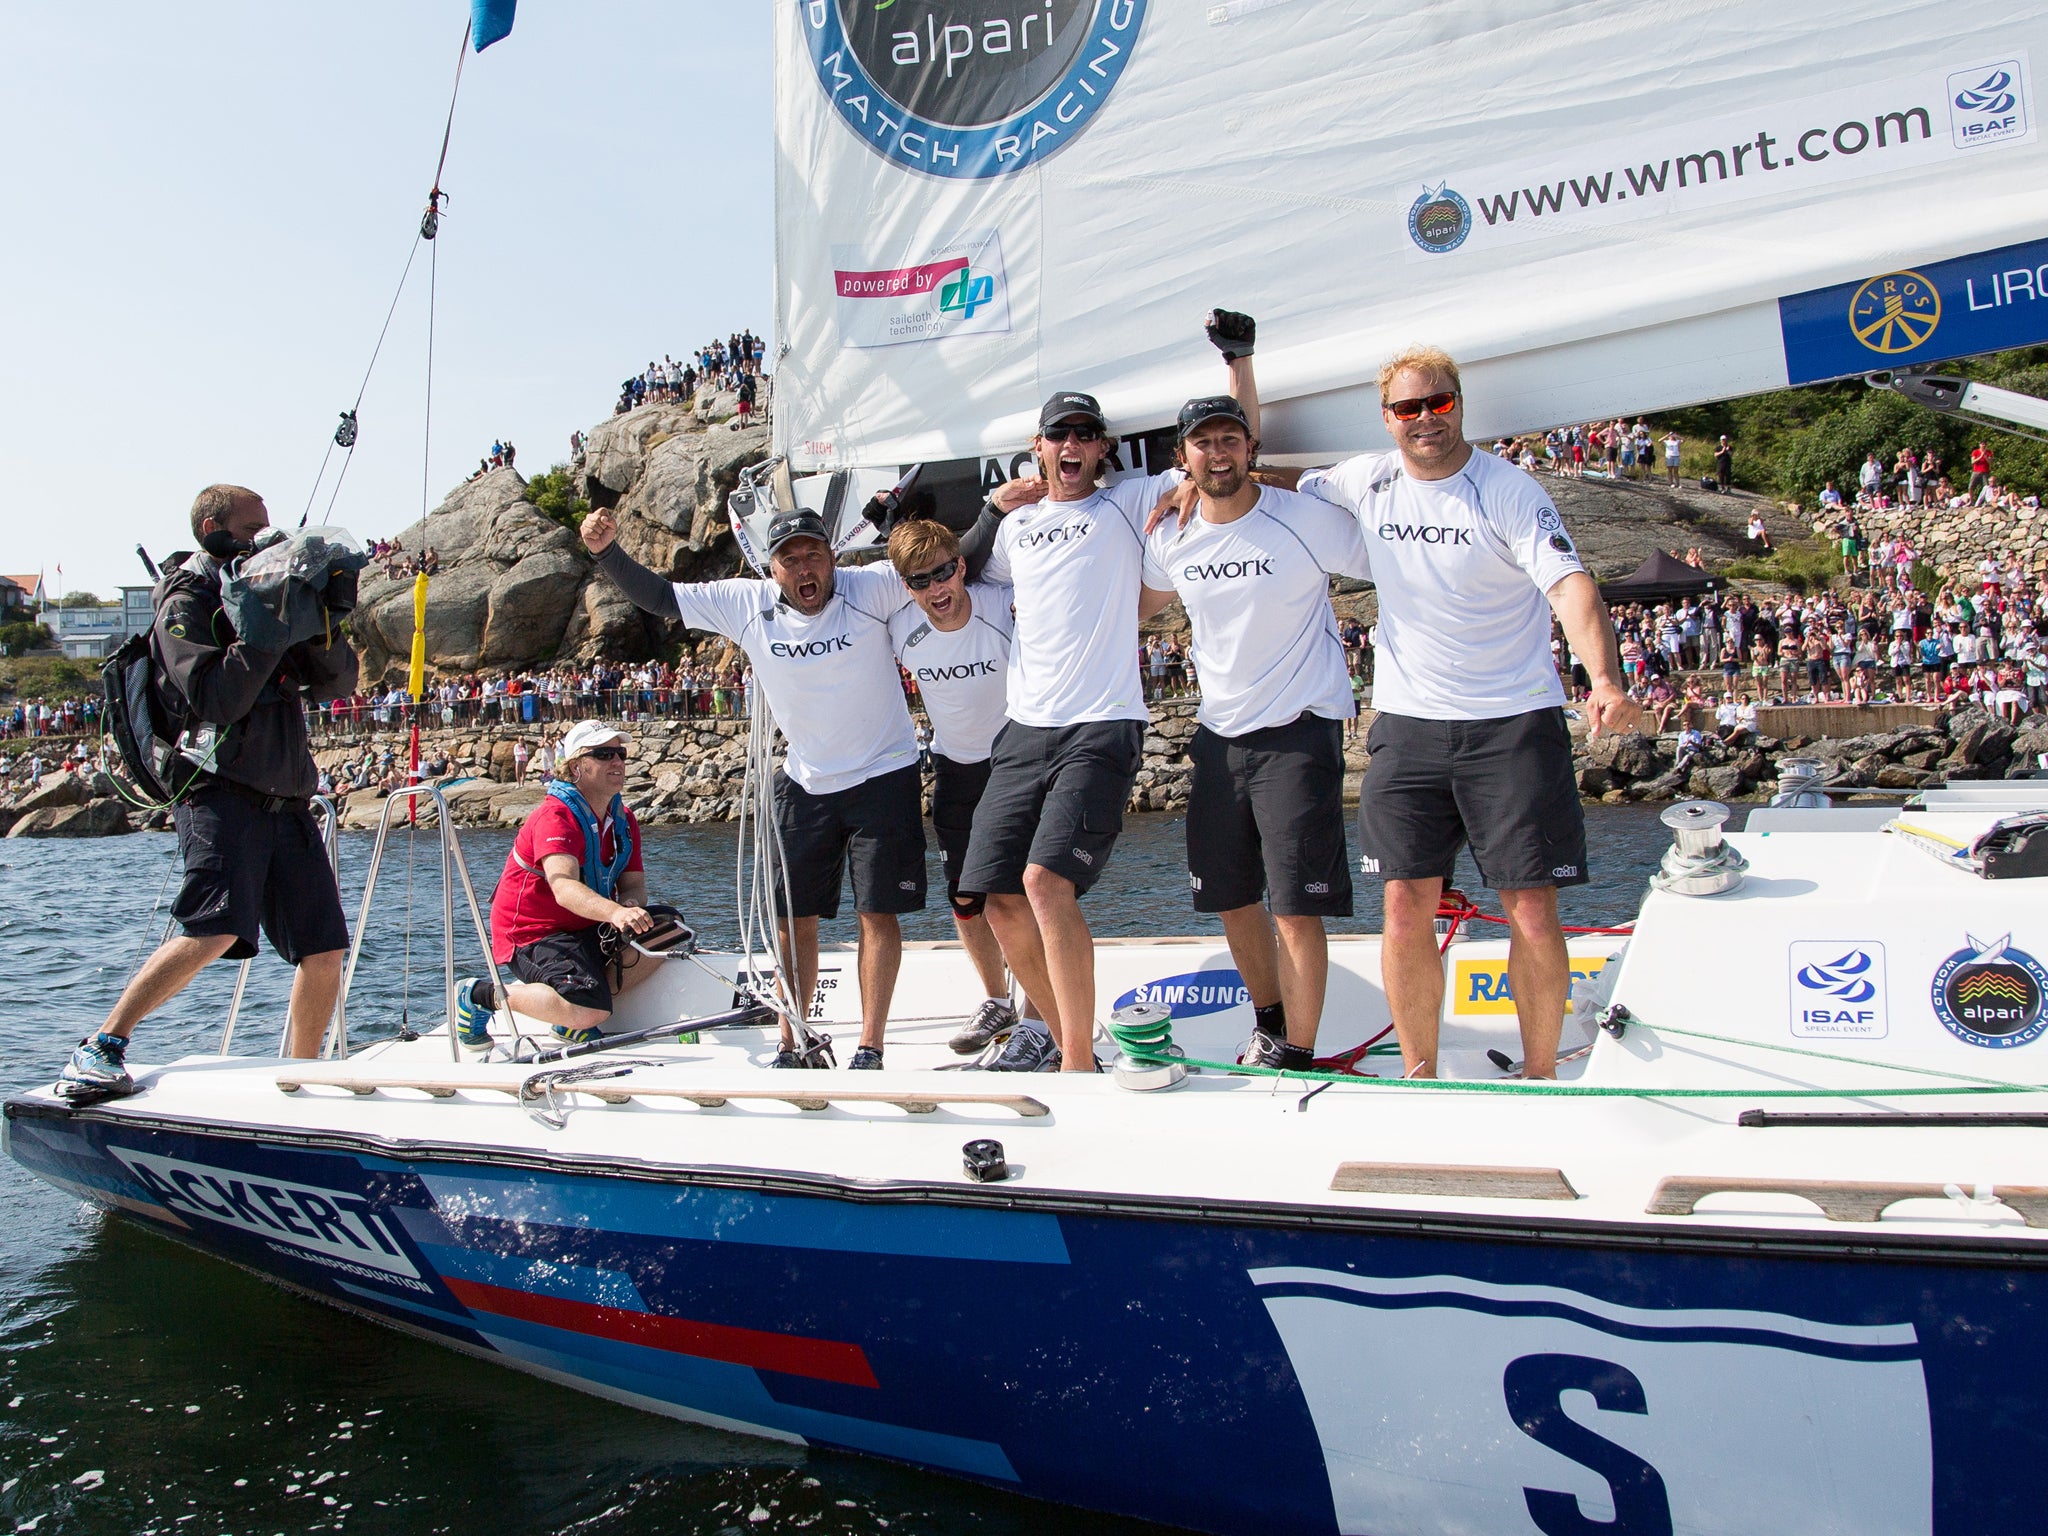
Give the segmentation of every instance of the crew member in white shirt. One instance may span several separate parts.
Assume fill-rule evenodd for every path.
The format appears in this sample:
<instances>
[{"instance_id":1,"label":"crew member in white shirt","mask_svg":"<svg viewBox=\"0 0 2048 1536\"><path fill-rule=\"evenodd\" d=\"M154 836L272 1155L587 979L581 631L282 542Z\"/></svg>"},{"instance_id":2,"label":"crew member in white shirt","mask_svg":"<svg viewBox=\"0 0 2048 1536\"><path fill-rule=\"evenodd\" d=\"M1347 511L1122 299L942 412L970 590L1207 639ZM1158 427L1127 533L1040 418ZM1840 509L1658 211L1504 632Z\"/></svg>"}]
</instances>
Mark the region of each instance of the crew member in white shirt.
<instances>
[{"instance_id":1,"label":"crew member in white shirt","mask_svg":"<svg viewBox=\"0 0 2048 1536\"><path fill-rule=\"evenodd\" d=\"M1186 825L1188 866L1195 910L1218 914L1253 1007L1255 1028L1241 1058L1246 1065L1296 1071L1310 1068L1328 977L1327 918L1351 916L1353 892L1343 812L1343 723L1356 709L1327 583L1331 572L1366 579L1370 568L1355 518L1325 501L1255 484L1249 477L1258 445L1241 404L1226 394L1190 401L1178 415L1179 458L1197 493L1196 513L1186 524L1159 526L1148 538L1140 616L1151 617L1179 595L1192 626L1191 650L1202 684Z\"/></svg>"},{"instance_id":2,"label":"crew member in white shirt","mask_svg":"<svg viewBox=\"0 0 2048 1536\"><path fill-rule=\"evenodd\" d=\"M1019 1014L1011 1004L1004 958L984 913L986 897L961 891L958 879L968 848L974 813L989 780L993 742L1006 722L1006 683L1014 626L1010 588L968 581L959 538L945 525L925 518L902 522L888 535L887 552L914 605L900 610L890 624L897 659L916 681L931 724L931 757L934 775L931 813L957 934L984 988L984 1002L949 1044L956 1053L971 1056L1017 1025Z\"/></svg>"},{"instance_id":3,"label":"crew member in white shirt","mask_svg":"<svg viewBox=\"0 0 2048 1536\"><path fill-rule=\"evenodd\" d=\"M1144 542L1140 525L1166 480L1141 476L1097 487L1113 444L1098 402L1087 394L1060 391L1045 402L1034 446L1043 478L1009 483L992 498L999 506L1018 506L1001 521L984 579L1015 587L1016 626L1006 686L1008 723L994 740L990 780L975 813L960 889L987 894L987 917L1024 992L1045 1012L1047 1031L1020 1022L993 1068L1024 1071L1048 1068L1056 1055L1067 1071L1092 1071L1095 988L1093 940L1078 902L1106 867L1140 763L1143 731L1149 716L1139 675L1137 613Z\"/></svg>"},{"instance_id":4,"label":"crew member in white shirt","mask_svg":"<svg viewBox=\"0 0 2048 1536\"><path fill-rule=\"evenodd\" d=\"M785 768L776 773L772 794L788 872L787 916L780 929L783 963L795 979L795 1005L806 1006L816 991L819 919L836 917L849 862L858 919L862 1033L851 1068L880 1069L886 1021L903 951L899 915L925 905L926 877L918 751L889 636L889 622L909 599L895 571L880 567L836 569L823 522L809 510L783 513L770 524L767 539L771 580L739 579L674 585L634 561L616 542L617 524L608 512L594 511L583 520L582 537L603 571L637 607L731 639L744 649L787 742ZM804 1066L785 1023L777 1067Z\"/></svg>"},{"instance_id":5,"label":"crew member in white shirt","mask_svg":"<svg viewBox=\"0 0 2048 1536\"><path fill-rule=\"evenodd\" d=\"M1386 363L1378 375L1384 423L1397 451L1360 455L1323 471L1259 471L1266 483L1293 484L1357 514L1382 605L1372 728L1359 816L1361 869L1384 882L1383 981L1410 1077L1435 1076L1444 975L1433 919L1458 848L1469 840L1483 878L1501 899L1510 930L1509 980L1516 1004L1527 1078L1552 1078L1571 973L1555 892L1588 879L1583 815L1573 775L1562 688L1547 645L1553 613L1589 674L1589 732L1629 728L1639 713L1621 686L1614 632L1604 604L1552 502L1534 480L1464 441L1461 382L1455 361L1437 348L1414 348ZM1255 400L1249 359L1233 364L1233 381Z\"/></svg>"}]
</instances>

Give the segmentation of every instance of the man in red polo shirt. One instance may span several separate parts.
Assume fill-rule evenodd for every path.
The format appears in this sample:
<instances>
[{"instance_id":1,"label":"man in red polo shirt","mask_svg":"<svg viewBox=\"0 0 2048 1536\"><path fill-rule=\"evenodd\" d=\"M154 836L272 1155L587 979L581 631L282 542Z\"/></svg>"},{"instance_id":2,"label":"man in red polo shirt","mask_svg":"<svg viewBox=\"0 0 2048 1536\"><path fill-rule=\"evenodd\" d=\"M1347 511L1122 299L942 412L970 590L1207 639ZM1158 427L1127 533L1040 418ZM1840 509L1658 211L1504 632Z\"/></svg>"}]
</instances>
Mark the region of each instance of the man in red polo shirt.
<instances>
[{"instance_id":1,"label":"man in red polo shirt","mask_svg":"<svg viewBox=\"0 0 2048 1536\"><path fill-rule=\"evenodd\" d=\"M639 934L654 925L647 909L638 824L621 797L631 740L624 732L591 719L572 727L563 741L560 774L518 832L491 903L493 959L517 978L499 999L489 981L467 977L457 983L457 1037L468 1049L490 1048L489 1018L502 1005L551 1026L555 1036L568 1044L585 1044L599 1039L616 997L659 968L628 948L613 967L599 944L599 924Z\"/></svg>"}]
</instances>

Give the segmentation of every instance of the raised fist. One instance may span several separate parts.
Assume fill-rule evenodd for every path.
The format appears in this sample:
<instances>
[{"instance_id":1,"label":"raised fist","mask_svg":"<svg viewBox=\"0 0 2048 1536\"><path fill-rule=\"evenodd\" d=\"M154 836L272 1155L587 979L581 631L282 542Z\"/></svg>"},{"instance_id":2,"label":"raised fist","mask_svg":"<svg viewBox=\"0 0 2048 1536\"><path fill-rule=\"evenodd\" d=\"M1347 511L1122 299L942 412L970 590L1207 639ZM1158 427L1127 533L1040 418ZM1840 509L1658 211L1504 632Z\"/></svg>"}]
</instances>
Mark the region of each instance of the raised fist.
<instances>
[{"instance_id":1,"label":"raised fist","mask_svg":"<svg viewBox=\"0 0 2048 1536\"><path fill-rule=\"evenodd\" d=\"M1204 321L1207 338L1222 354L1226 362L1253 355L1257 323L1250 315L1218 308L1209 312Z\"/></svg>"},{"instance_id":2,"label":"raised fist","mask_svg":"<svg viewBox=\"0 0 2048 1536\"><path fill-rule=\"evenodd\" d=\"M587 550L593 555L599 555L617 539L618 523L609 511L598 508L585 515L580 528L581 536Z\"/></svg>"}]
</instances>

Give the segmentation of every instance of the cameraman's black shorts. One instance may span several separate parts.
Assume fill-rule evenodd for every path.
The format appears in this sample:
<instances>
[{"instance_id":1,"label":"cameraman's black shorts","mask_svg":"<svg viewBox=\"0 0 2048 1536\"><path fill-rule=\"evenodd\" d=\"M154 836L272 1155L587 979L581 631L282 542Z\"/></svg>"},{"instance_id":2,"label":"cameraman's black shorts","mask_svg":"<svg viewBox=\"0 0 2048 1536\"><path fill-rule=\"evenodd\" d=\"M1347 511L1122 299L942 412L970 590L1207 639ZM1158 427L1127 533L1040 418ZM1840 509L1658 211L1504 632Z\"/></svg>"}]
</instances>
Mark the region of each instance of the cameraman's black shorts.
<instances>
[{"instance_id":1,"label":"cameraman's black shorts","mask_svg":"<svg viewBox=\"0 0 2048 1536\"><path fill-rule=\"evenodd\" d=\"M307 956L348 949L348 935L335 878L306 801L291 801L274 810L264 810L262 797L217 783L196 788L174 807L173 816L185 877L171 914L189 937L235 936L226 958L243 959L256 955L259 930L287 963L296 965Z\"/></svg>"},{"instance_id":2,"label":"cameraman's black shorts","mask_svg":"<svg viewBox=\"0 0 2048 1536\"><path fill-rule=\"evenodd\" d=\"M1198 726L1189 751L1194 771L1186 821L1188 867L1196 912L1228 912L1266 899L1273 914L1284 916L1348 917L1352 914L1353 892L1342 805L1344 766L1341 722L1306 713L1293 721L1228 738Z\"/></svg>"},{"instance_id":3,"label":"cameraman's black shorts","mask_svg":"<svg viewBox=\"0 0 2048 1536\"><path fill-rule=\"evenodd\" d=\"M856 913L899 914L924 908L927 880L919 767L914 763L828 794L811 794L778 770L775 779L776 813L790 884L786 908L796 917L836 918L847 867L851 868Z\"/></svg>"},{"instance_id":4,"label":"cameraman's black shorts","mask_svg":"<svg viewBox=\"0 0 2048 1536\"><path fill-rule=\"evenodd\" d=\"M985 896L961 893L958 877L967 857L974 813L991 776L991 759L964 764L934 752L934 782L930 815L937 840L950 903L955 916L966 920L983 913Z\"/></svg>"},{"instance_id":5,"label":"cameraman's black shorts","mask_svg":"<svg viewBox=\"0 0 2048 1536\"><path fill-rule=\"evenodd\" d=\"M554 933L513 949L509 968L519 981L546 985L572 1005L609 1013L613 1007L613 996L607 975L607 965L598 936L598 925Z\"/></svg>"},{"instance_id":6,"label":"cameraman's black shorts","mask_svg":"<svg viewBox=\"0 0 2048 1536\"><path fill-rule=\"evenodd\" d=\"M1493 890L1578 885L1588 881L1584 819L1572 765L1570 738L1561 708L1548 708L1508 717L1483 720L1431 720L1379 714L1366 739L1370 760L1363 779L1358 822L1362 872L1385 880L1450 878L1458 848L1468 839L1484 882Z\"/></svg>"}]
</instances>

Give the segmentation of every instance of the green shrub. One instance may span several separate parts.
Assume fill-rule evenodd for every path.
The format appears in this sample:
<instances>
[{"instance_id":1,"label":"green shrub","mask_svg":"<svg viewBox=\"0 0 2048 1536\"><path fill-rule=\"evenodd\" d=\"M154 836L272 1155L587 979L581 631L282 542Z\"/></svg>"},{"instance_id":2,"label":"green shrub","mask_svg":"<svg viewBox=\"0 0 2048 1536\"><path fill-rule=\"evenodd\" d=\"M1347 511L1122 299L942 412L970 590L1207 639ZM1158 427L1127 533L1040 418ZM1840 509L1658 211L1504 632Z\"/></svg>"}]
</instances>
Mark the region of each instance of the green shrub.
<instances>
[{"instance_id":1,"label":"green shrub","mask_svg":"<svg viewBox=\"0 0 2048 1536\"><path fill-rule=\"evenodd\" d=\"M52 644L52 635L45 625L34 621L18 621L0 626L0 649L8 657L18 657L31 650L42 648Z\"/></svg>"},{"instance_id":2,"label":"green shrub","mask_svg":"<svg viewBox=\"0 0 2048 1536\"><path fill-rule=\"evenodd\" d=\"M527 482L524 497L544 515L562 525L572 529L579 528L583 518L591 509L589 501L574 494L572 477L567 465L558 463L545 472L535 475Z\"/></svg>"}]
</instances>

